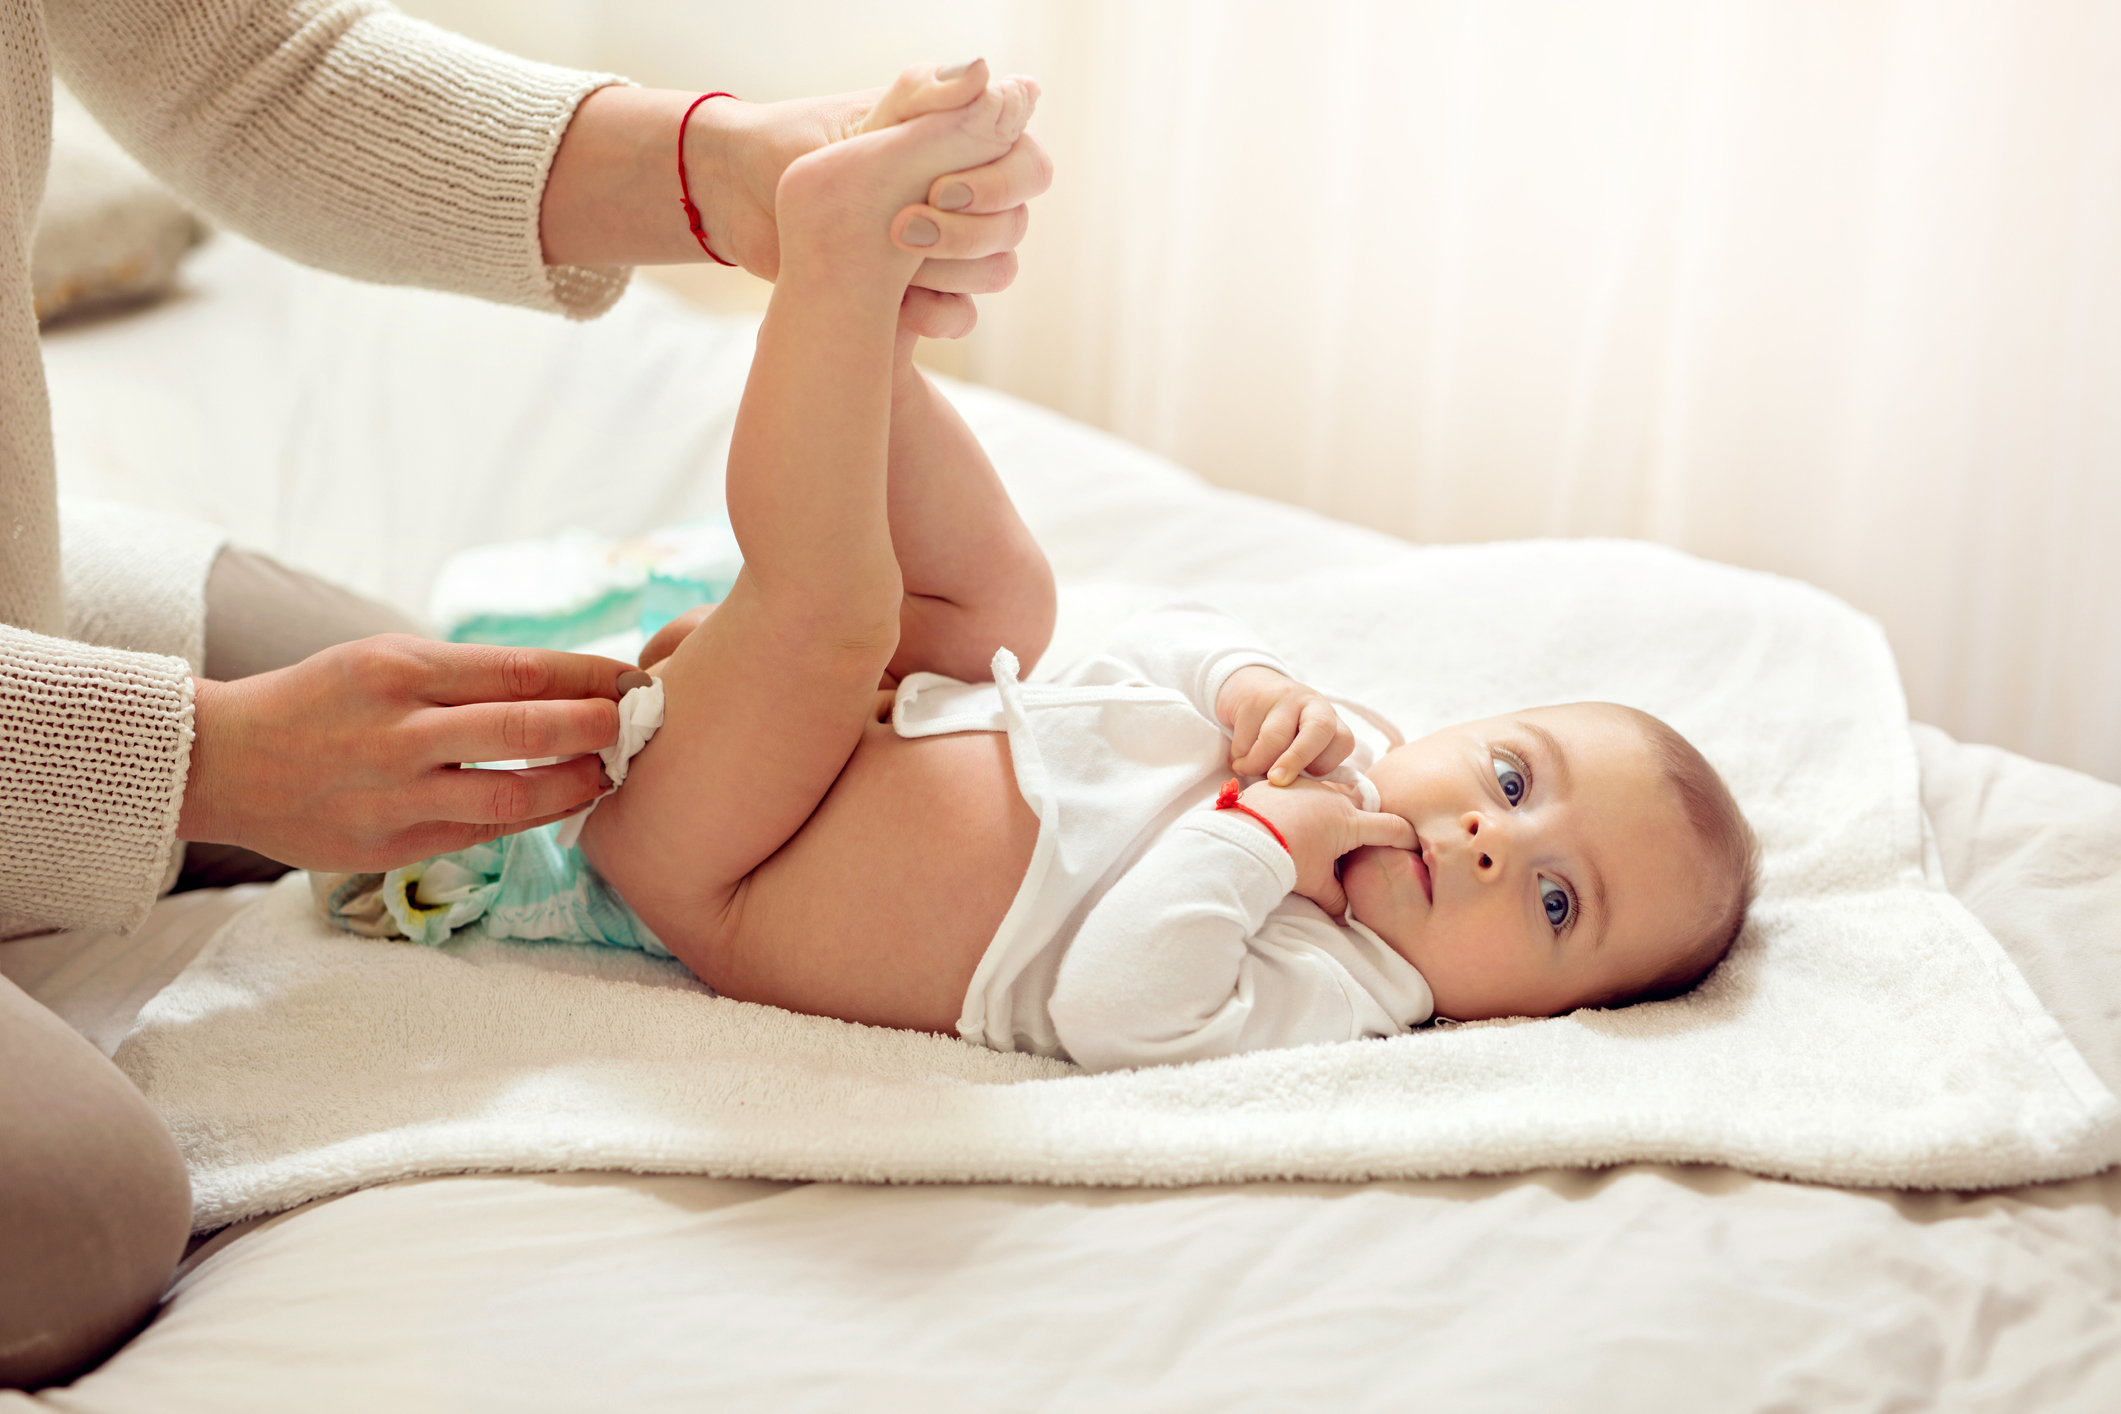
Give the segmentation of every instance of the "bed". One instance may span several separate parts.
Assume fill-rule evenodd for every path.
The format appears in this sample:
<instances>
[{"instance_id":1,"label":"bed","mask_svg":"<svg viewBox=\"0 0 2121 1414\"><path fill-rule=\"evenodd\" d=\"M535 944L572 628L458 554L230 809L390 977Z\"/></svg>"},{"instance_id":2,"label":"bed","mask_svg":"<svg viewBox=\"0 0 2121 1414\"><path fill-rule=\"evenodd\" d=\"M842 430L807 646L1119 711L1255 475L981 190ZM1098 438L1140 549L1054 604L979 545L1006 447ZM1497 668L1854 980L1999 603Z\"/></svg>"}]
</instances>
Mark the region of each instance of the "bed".
<instances>
[{"instance_id":1,"label":"bed","mask_svg":"<svg viewBox=\"0 0 2121 1414\"><path fill-rule=\"evenodd\" d=\"M2121 1406L2121 1183L2115 1175L1981 1194L1893 1193L1785 1183L1718 1168L1635 1165L1485 1178L1339 1185L1276 1183L1174 1190L807 1184L631 1174L459 1175L377 1186L200 1236L155 1320L101 1368L69 1387L0 1405L113 1414L194 1409L980 1409L1599 1408L1703 1410L1850 1408L2110 1409ZM615 537L713 512L752 326L702 315L640 283L605 321L579 326L431 294L354 287L221 237L194 258L183 295L147 312L53 333L47 343L63 489L211 518L244 542L418 612L455 549L580 526ZM1933 870L1996 936L2100 1080L2121 1090L2121 787L1916 726ZM954 388L1067 586L1122 580L1184 586L1234 561L1375 563L1404 548L1389 537L1215 488L1140 450L983 389ZM134 938L65 935L0 946L5 972L111 1051L137 1012L255 891L173 896Z\"/></svg>"}]
</instances>

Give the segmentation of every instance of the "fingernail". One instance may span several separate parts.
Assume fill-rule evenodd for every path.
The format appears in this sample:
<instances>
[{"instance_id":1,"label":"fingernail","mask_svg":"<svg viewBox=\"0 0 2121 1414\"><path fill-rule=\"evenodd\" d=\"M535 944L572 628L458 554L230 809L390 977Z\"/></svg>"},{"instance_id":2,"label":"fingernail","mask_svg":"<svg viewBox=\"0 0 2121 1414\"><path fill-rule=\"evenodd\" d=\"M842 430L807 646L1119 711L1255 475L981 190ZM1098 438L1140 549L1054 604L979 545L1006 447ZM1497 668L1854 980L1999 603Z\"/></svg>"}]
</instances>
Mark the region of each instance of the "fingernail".
<instances>
[{"instance_id":1,"label":"fingernail","mask_svg":"<svg viewBox=\"0 0 2121 1414\"><path fill-rule=\"evenodd\" d=\"M618 675L616 682L617 689L622 696L632 690L650 685L654 679L647 672L638 670L627 670Z\"/></svg>"},{"instance_id":2,"label":"fingernail","mask_svg":"<svg viewBox=\"0 0 2121 1414\"><path fill-rule=\"evenodd\" d=\"M939 230L935 223L923 217L916 217L907 221L902 230L899 243L907 246L924 247L934 245L939 238Z\"/></svg>"},{"instance_id":3,"label":"fingernail","mask_svg":"<svg viewBox=\"0 0 2121 1414\"><path fill-rule=\"evenodd\" d=\"M947 211L958 211L970 205L973 199L972 190L965 183L952 183L941 191L932 203L939 209Z\"/></svg>"},{"instance_id":4,"label":"fingernail","mask_svg":"<svg viewBox=\"0 0 2121 1414\"><path fill-rule=\"evenodd\" d=\"M968 72L972 65L982 61L976 57L974 60L961 62L944 67L938 70L936 76L938 80L945 81L952 80Z\"/></svg>"}]
</instances>

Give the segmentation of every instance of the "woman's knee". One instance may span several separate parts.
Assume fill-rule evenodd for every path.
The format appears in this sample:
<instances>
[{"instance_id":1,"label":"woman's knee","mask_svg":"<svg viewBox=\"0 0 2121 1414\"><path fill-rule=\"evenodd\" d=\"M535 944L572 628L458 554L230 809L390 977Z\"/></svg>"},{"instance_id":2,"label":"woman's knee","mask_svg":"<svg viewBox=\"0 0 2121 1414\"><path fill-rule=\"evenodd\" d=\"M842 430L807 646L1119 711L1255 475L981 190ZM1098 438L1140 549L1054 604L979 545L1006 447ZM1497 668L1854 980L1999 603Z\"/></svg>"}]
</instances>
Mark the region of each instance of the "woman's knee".
<instances>
[{"instance_id":1,"label":"woman's knee","mask_svg":"<svg viewBox=\"0 0 2121 1414\"><path fill-rule=\"evenodd\" d=\"M136 1089L88 1042L9 983L0 979L0 1249L9 1254L0 1267L0 1387L33 1387L63 1380L88 1368L134 1331L154 1309L183 1250L191 1222L188 1179L170 1132Z\"/></svg>"},{"instance_id":2,"label":"woman's knee","mask_svg":"<svg viewBox=\"0 0 2121 1414\"><path fill-rule=\"evenodd\" d=\"M287 667L334 645L386 633L426 634L426 627L398 609L282 564L265 555L231 545L223 548L212 567L205 587L206 629L204 675L215 680L230 680Z\"/></svg>"}]
</instances>

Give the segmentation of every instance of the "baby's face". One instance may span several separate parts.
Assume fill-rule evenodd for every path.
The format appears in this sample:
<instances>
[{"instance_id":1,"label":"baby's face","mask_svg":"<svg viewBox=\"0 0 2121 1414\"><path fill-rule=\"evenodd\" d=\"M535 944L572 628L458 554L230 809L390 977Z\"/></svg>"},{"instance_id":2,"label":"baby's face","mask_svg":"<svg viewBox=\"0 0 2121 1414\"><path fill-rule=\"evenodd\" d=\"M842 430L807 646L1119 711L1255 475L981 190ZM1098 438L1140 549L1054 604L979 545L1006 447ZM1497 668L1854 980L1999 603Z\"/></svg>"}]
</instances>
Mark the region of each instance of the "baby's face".
<instances>
[{"instance_id":1,"label":"baby's face","mask_svg":"<svg viewBox=\"0 0 2121 1414\"><path fill-rule=\"evenodd\" d=\"M1365 846L1342 860L1342 880L1353 913L1418 968L1433 991L1437 1015L1466 1020L1515 1015L1555 1015L1645 981L1688 940L1685 928L1705 901L1703 853L1639 731L1622 713L1592 703L1532 710L1452 727L1388 753L1371 772L1385 810L1410 820L1420 841L1417 850Z\"/></svg>"}]
</instances>

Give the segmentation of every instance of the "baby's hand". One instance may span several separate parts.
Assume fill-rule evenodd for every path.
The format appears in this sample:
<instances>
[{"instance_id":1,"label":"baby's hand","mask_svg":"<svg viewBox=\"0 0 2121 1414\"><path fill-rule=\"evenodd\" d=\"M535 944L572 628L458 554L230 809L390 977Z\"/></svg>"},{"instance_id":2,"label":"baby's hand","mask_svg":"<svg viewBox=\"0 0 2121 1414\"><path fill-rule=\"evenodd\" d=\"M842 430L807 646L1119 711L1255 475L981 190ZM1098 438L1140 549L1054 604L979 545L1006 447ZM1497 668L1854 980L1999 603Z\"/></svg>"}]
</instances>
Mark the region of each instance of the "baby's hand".
<instances>
[{"instance_id":1,"label":"baby's hand","mask_svg":"<svg viewBox=\"0 0 2121 1414\"><path fill-rule=\"evenodd\" d=\"M1340 765L1354 748L1354 737L1324 695L1267 667L1255 665L1238 669L1223 684L1216 703L1217 716L1232 732L1232 769L1242 774L1265 776L1277 786L1288 786L1304 772L1322 776Z\"/></svg>"},{"instance_id":2,"label":"baby's hand","mask_svg":"<svg viewBox=\"0 0 2121 1414\"><path fill-rule=\"evenodd\" d=\"M1242 804L1271 822L1284 839L1297 871L1295 892L1311 899L1338 919L1348 906L1335 866L1342 856L1362 846L1375 845L1412 849L1417 841L1412 825L1400 815L1362 812L1353 786L1300 779L1287 788L1261 781L1246 789L1239 798Z\"/></svg>"}]
</instances>

